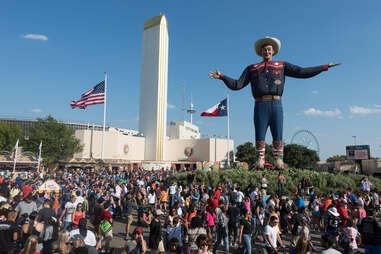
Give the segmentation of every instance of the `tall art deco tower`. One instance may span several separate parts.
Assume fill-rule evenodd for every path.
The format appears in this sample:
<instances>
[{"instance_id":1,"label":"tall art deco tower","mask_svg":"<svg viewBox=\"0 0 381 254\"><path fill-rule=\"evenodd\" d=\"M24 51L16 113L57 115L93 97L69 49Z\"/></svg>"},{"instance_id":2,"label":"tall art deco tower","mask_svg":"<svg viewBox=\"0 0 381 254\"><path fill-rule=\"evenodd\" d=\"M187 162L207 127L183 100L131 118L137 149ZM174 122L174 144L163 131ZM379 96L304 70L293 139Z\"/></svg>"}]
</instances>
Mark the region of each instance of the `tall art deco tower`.
<instances>
[{"instance_id":1,"label":"tall art deco tower","mask_svg":"<svg viewBox=\"0 0 381 254\"><path fill-rule=\"evenodd\" d=\"M159 15L144 22L144 27L142 43L142 60L141 73L140 96L139 125L139 130L145 137L145 160L163 161L165 158L165 143L167 107L167 88L168 66L168 34L167 21L165 15Z\"/></svg>"}]
</instances>

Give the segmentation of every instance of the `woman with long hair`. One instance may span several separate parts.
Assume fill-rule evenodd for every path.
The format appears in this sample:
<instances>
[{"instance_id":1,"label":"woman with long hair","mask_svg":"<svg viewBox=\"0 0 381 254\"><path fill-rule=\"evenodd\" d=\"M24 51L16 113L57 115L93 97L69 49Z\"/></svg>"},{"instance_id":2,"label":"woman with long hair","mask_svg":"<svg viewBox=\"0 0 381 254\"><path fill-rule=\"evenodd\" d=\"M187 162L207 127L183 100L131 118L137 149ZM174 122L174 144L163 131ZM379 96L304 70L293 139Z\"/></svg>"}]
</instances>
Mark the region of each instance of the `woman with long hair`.
<instances>
[{"instance_id":1,"label":"woman with long hair","mask_svg":"<svg viewBox=\"0 0 381 254\"><path fill-rule=\"evenodd\" d=\"M344 238L346 239L346 243L342 246L344 249L344 254L350 254L357 253L358 246L356 240L356 238L360 236L359 232L355 228L355 222L353 218L349 218L347 221L346 226L343 230Z\"/></svg>"},{"instance_id":2,"label":"woman with long hair","mask_svg":"<svg viewBox=\"0 0 381 254\"><path fill-rule=\"evenodd\" d=\"M66 254L70 253L70 248L68 244L67 243L69 239L69 232L65 230L66 231L59 232L58 236L58 240L53 244L53 253L62 254Z\"/></svg>"},{"instance_id":3,"label":"woman with long hair","mask_svg":"<svg viewBox=\"0 0 381 254\"><path fill-rule=\"evenodd\" d=\"M214 232L215 223L216 215L215 213L210 206L207 206L206 209L206 218L208 233L209 238L213 238Z\"/></svg>"},{"instance_id":4,"label":"woman with long hair","mask_svg":"<svg viewBox=\"0 0 381 254\"><path fill-rule=\"evenodd\" d=\"M38 240L37 236L33 235L32 235L27 239L24 249L20 252L23 254L38 254L40 253L36 251L38 244Z\"/></svg>"},{"instance_id":5,"label":"woman with long hair","mask_svg":"<svg viewBox=\"0 0 381 254\"><path fill-rule=\"evenodd\" d=\"M81 203L79 203L76 208L75 212L72 215L72 225L74 228L78 228L79 220L83 218L85 218L85 213L82 208L83 208L83 204Z\"/></svg>"},{"instance_id":6,"label":"woman with long hair","mask_svg":"<svg viewBox=\"0 0 381 254\"><path fill-rule=\"evenodd\" d=\"M62 211L61 207L62 205L61 198L59 193L54 193L53 200L52 208L55 212L57 216L60 216Z\"/></svg>"}]
</instances>

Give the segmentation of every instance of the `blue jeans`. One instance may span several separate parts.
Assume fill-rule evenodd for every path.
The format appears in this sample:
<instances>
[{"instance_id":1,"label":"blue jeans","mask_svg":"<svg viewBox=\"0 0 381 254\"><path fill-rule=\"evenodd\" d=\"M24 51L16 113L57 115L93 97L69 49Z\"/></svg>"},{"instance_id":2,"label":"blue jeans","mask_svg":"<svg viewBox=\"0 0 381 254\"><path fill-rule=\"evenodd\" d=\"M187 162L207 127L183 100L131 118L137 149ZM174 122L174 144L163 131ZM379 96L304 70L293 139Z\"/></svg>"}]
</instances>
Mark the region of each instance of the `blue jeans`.
<instances>
[{"instance_id":1,"label":"blue jeans","mask_svg":"<svg viewBox=\"0 0 381 254\"><path fill-rule=\"evenodd\" d=\"M63 230L71 231L69 230L71 230L72 222L70 222L64 221L63 224Z\"/></svg>"},{"instance_id":2,"label":"blue jeans","mask_svg":"<svg viewBox=\"0 0 381 254\"><path fill-rule=\"evenodd\" d=\"M278 195L279 197L283 196L284 190L284 183L278 182Z\"/></svg>"},{"instance_id":3,"label":"blue jeans","mask_svg":"<svg viewBox=\"0 0 381 254\"><path fill-rule=\"evenodd\" d=\"M283 110L281 100L272 100L274 101L269 101L255 102L254 115L255 135L256 141L265 141L265 138L268 127L269 127L274 141L282 141L283 135Z\"/></svg>"},{"instance_id":4,"label":"blue jeans","mask_svg":"<svg viewBox=\"0 0 381 254\"><path fill-rule=\"evenodd\" d=\"M224 241L225 249L226 252L229 253L229 237L227 232L225 232L225 233L218 230L217 231L217 240L213 248L213 253L216 253L216 251L220 243L222 239Z\"/></svg>"},{"instance_id":5,"label":"blue jeans","mask_svg":"<svg viewBox=\"0 0 381 254\"><path fill-rule=\"evenodd\" d=\"M381 253L381 245L366 245L364 246L365 250L365 254L377 254Z\"/></svg>"},{"instance_id":6,"label":"blue jeans","mask_svg":"<svg viewBox=\"0 0 381 254\"><path fill-rule=\"evenodd\" d=\"M242 237L243 246L241 254L247 253L245 254L250 254L252 253L251 246L251 235L249 234L243 234Z\"/></svg>"}]
</instances>

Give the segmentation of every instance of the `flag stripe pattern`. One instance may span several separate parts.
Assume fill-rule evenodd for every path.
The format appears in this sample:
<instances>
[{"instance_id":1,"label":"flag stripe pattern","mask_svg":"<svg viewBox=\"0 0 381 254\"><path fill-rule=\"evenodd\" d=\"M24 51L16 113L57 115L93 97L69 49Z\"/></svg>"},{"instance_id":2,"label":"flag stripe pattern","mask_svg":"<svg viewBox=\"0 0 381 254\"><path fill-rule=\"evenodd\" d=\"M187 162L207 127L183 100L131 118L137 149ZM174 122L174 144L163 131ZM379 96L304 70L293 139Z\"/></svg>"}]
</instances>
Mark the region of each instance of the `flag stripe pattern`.
<instances>
[{"instance_id":1,"label":"flag stripe pattern","mask_svg":"<svg viewBox=\"0 0 381 254\"><path fill-rule=\"evenodd\" d=\"M90 90L82 94L80 99L77 101L72 101L70 105L73 109L77 107L81 109L86 109L87 106L98 104L104 104L105 96L105 81L102 81L93 88Z\"/></svg>"},{"instance_id":2,"label":"flag stripe pattern","mask_svg":"<svg viewBox=\"0 0 381 254\"><path fill-rule=\"evenodd\" d=\"M208 117L216 117L227 116L227 98L226 98L220 102L207 110L206 111L201 113L201 116Z\"/></svg>"}]
</instances>

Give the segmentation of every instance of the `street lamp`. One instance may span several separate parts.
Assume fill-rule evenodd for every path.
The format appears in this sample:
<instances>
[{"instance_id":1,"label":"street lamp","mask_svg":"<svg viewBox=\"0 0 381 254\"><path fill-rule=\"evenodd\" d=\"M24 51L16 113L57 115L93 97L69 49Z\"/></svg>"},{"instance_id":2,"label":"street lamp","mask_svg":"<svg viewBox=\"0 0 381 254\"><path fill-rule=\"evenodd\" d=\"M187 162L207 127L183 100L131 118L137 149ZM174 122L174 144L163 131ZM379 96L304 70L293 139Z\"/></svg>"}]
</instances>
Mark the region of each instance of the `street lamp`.
<instances>
[{"instance_id":1,"label":"street lamp","mask_svg":"<svg viewBox=\"0 0 381 254\"><path fill-rule=\"evenodd\" d=\"M356 140L357 136L352 136L354 139L354 144L356 147Z\"/></svg>"}]
</instances>

